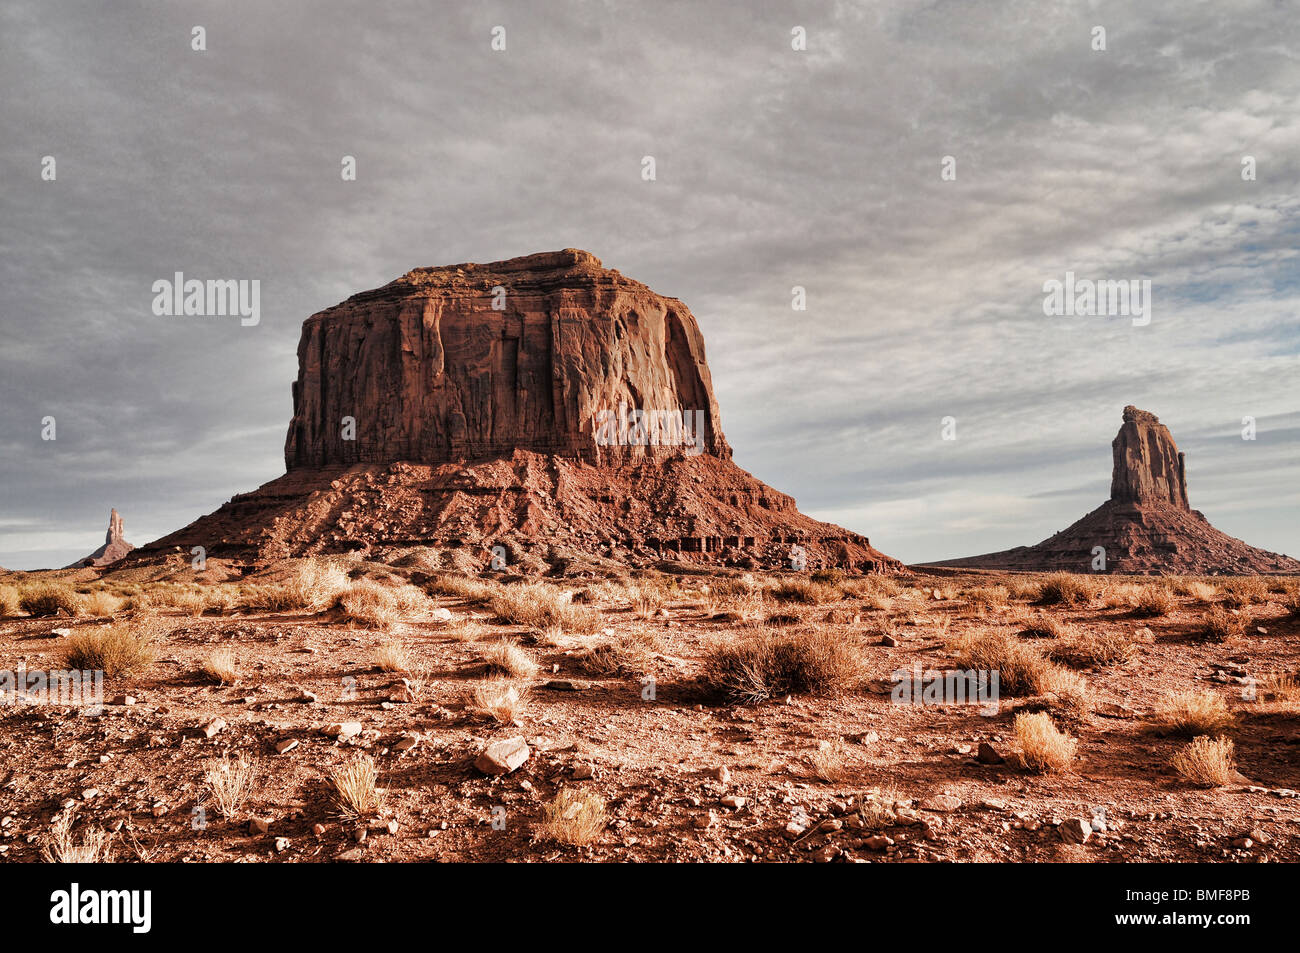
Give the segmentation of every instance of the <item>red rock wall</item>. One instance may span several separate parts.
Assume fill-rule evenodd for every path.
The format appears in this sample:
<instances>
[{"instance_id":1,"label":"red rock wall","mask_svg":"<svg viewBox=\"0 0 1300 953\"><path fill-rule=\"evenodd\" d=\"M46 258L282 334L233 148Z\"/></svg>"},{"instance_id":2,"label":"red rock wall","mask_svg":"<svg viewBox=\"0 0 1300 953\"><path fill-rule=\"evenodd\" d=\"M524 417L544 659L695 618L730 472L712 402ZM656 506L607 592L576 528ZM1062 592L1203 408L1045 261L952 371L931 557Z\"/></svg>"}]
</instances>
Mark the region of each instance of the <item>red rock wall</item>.
<instances>
[{"instance_id":1,"label":"red rock wall","mask_svg":"<svg viewBox=\"0 0 1300 953\"><path fill-rule=\"evenodd\" d=\"M621 402L638 409L704 411L704 452L728 460L731 452L723 436L699 327L687 307L607 268L585 251L564 250L484 265L471 264L418 270L307 319L299 344L299 377L293 386L294 412L285 446L288 469L339 464L409 461L432 463L500 456L517 448L599 461L603 456L645 452L597 447L592 425L599 410L617 411ZM355 417L355 441L343 440L344 417ZM492 309L496 286L505 288L505 310Z\"/></svg>"}]
</instances>

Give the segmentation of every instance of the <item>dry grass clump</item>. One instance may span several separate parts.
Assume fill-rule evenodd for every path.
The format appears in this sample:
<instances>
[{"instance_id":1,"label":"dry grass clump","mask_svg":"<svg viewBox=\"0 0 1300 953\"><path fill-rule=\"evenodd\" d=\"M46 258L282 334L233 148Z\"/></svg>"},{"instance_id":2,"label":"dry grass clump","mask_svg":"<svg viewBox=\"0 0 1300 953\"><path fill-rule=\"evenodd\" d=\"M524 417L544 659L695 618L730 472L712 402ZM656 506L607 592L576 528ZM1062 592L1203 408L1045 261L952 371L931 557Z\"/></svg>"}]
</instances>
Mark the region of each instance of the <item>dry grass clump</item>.
<instances>
[{"instance_id":1,"label":"dry grass clump","mask_svg":"<svg viewBox=\"0 0 1300 953\"><path fill-rule=\"evenodd\" d=\"M781 581L767 589L767 594L773 599L779 602L791 602L803 604L820 604L838 601L843 597L839 586L798 577L793 577Z\"/></svg>"},{"instance_id":2,"label":"dry grass clump","mask_svg":"<svg viewBox=\"0 0 1300 953\"><path fill-rule=\"evenodd\" d=\"M1300 679L1295 675L1284 673L1273 673L1263 678L1260 682L1259 690L1262 697L1267 700L1286 703L1300 701Z\"/></svg>"},{"instance_id":3,"label":"dry grass clump","mask_svg":"<svg viewBox=\"0 0 1300 953\"><path fill-rule=\"evenodd\" d=\"M526 707L529 691L527 686L504 678L486 678L479 681L472 690L471 705L475 711L502 724L512 724L522 717Z\"/></svg>"},{"instance_id":4,"label":"dry grass clump","mask_svg":"<svg viewBox=\"0 0 1300 953\"><path fill-rule=\"evenodd\" d=\"M639 676L647 673L651 667L651 655L646 645L630 637L623 637L596 645L579 655L576 660L577 667L585 674L595 678L612 678L618 676Z\"/></svg>"},{"instance_id":5,"label":"dry grass clump","mask_svg":"<svg viewBox=\"0 0 1300 953\"><path fill-rule=\"evenodd\" d=\"M227 647L216 650L209 654L199 667L200 673L222 685L233 684L238 680L236 657L232 649Z\"/></svg>"},{"instance_id":6,"label":"dry grass clump","mask_svg":"<svg viewBox=\"0 0 1300 953\"><path fill-rule=\"evenodd\" d=\"M1032 713L1022 712L1015 717L1014 728L1021 750L1021 760L1025 767L1034 772L1052 774L1065 771L1073 761L1078 740L1058 729L1048 714L1041 712Z\"/></svg>"},{"instance_id":7,"label":"dry grass clump","mask_svg":"<svg viewBox=\"0 0 1300 953\"><path fill-rule=\"evenodd\" d=\"M844 780L848 775L848 747L842 738L837 738L832 741L821 741L815 750L805 756L814 777L828 783L835 783Z\"/></svg>"},{"instance_id":8,"label":"dry grass clump","mask_svg":"<svg viewBox=\"0 0 1300 953\"><path fill-rule=\"evenodd\" d=\"M81 600L71 588L65 585L50 583L39 583L22 588L19 601L20 608L32 616L40 617L53 616L63 613L68 616L76 616L81 608Z\"/></svg>"},{"instance_id":9,"label":"dry grass clump","mask_svg":"<svg viewBox=\"0 0 1300 953\"><path fill-rule=\"evenodd\" d=\"M1037 648L1019 641L1001 630L988 629L981 631L966 633L949 646L956 654L956 668L999 672L999 690L1012 696L1040 694L1045 675L1053 667Z\"/></svg>"},{"instance_id":10,"label":"dry grass clump","mask_svg":"<svg viewBox=\"0 0 1300 953\"><path fill-rule=\"evenodd\" d=\"M557 624L566 631L576 634L591 634L603 628L603 618L596 609L571 603L569 595L543 583L531 583L517 586L504 587L490 598L489 608L497 622L522 625L541 630Z\"/></svg>"},{"instance_id":11,"label":"dry grass clump","mask_svg":"<svg viewBox=\"0 0 1300 953\"><path fill-rule=\"evenodd\" d=\"M910 805L910 799L905 798L897 788L890 786L882 788L873 788L860 798L856 806L856 813L865 830L877 830L895 826L898 820L900 810Z\"/></svg>"},{"instance_id":12,"label":"dry grass clump","mask_svg":"<svg viewBox=\"0 0 1300 953\"><path fill-rule=\"evenodd\" d=\"M84 864L108 862L112 860L110 845L112 836L102 828L86 827L79 842L71 833L75 815L70 811L59 816L51 827L50 838L43 846L41 852L42 859L49 863L71 863Z\"/></svg>"},{"instance_id":13,"label":"dry grass clump","mask_svg":"<svg viewBox=\"0 0 1300 953\"><path fill-rule=\"evenodd\" d=\"M228 819L235 817L243 804L251 794L256 784L257 774L255 766L241 755L235 759L225 756L218 761L208 762L204 778L217 809L221 816Z\"/></svg>"},{"instance_id":14,"label":"dry grass clump","mask_svg":"<svg viewBox=\"0 0 1300 953\"><path fill-rule=\"evenodd\" d=\"M152 663L156 656L153 640L142 627L131 625L115 625L106 627L78 631L61 644L58 657L61 668L100 671L107 677L126 675L141 669Z\"/></svg>"},{"instance_id":15,"label":"dry grass clump","mask_svg":"<svg viewBox=\"0 0 1300 953\"><path fill-rule=\"evenodd\" d=\"M1133 657L1136 651L1136 643L1128 633L1115 630L1086 631L1066 639L1051 650L1052 657L1069 664L1080 667L1105 666L1123 663Z\"/></svg>"},{"instance_id":16,"label":"dry grass clump","mask_svg":"<svg viewBox=\"0 0 1300 953\"><path fill-rule=\"evenodd\" d=\"M1248 605L1263 603L1267 601L1268 593L1268 586L1263 578L1256 577L1241 577L1224 584L1224 604L1229 608L1242 608Z\"/></svg>"},{"instance_id":17,"label":"dry grass clump","mask_svg":"<svg viewBox=\"0 0 1300 953\"><path fill-rule=\"evenodd\" d=\"M1222 696L1209 692L1183 692L1168 697L1158 704L1152 714L1153 724L1161 730L1191 737L1204 734L1217 734L1232 727L1235 719Z\"/></svg>"},{"instance_id":18,"label":"dry grass clump","mask_svg":"<svg viewBox=\"0 0 1300 953\"><path fill-rule=\"evenodd\" d=\"M504 638L483 649L482 657L489 671L503 672L511 676L522 678L535 676L541 668L528 652L512 640Z\"/></svg>"},{"instance_id":19,"label":"dry grass clump","mask_svg":"<svg viewBox=\"0 0 1300 953\"><path fill-rule=\"evenodd\" d=\"M502 587L497 583L460 575L445 574L434 578L424 585L428 595L441 595L459 598L472 603L485 603L494 597Z\"/></svg>"},{"instance_id":20,"label":"dry grass clump","mask_svg":"<svg viewBox=\"0 0 1300 953\"><path fill-rule=\"evenodd\" d=\"M1215 605L1206 614L1203 621L1203 635L1209 641L1219 643L1227 642L1244 634L1247 623L1246 617L1230 611L1222 606Z\"/></svg>"},{"instance_id":21,"label":"dry grass clump","mask_svg":"<svg viewBox=\"0 0 1300 953\"><path fill-rule=\"evenodd\" d=\"M1150 585L1143 588L1134 605L1134 614L1143 617L1157 617L1167 615L1176 608L1177 602L1170 590L1161 585Z\"/></svg>"},{"instance_id":22,"label":"dry grass clump","mask_svg":"<svg viewBox=\"0 0 1300 953\"><path fill-rule=\"evenodd\" d=\"M566 787L558 793L554 800L543 806L541 818L534 831L534 839L559 843L574 846L585 846L598 840L606 827L607 819L605 801L597 794Z\"/></svg>"},{"instance_id":23,"label":"dry grass clump","mask_svg":"<svg viewBox=\"0 0 1300 953\"><path fill-rule=\"evenodd\" d=\"M1055 639L1071 637L1075 630L1071 625L1046 612L1040 612L1035 614L1027 615L1015 623L1023 626L1019 634L1026 637Z\"/></svg>"},{"instance_id":24,"label":"dry grass clump","mask_svg":"<svg viewBox=\"0 0 1300 953\"><path fill-rule=\"evenodd\" d=\"M967 603L971 608L982 612L997 607L1007 605L1010 598L1010 592L1005 586L999 585L992 586L980 586L964 591L962 595Z\"/></svg>"},{"instance_id":25,"label":"dry grass clump","mask_svg":"<svg viewBox=\"0 0 1300 953\"><path fill-rule=\"evenodd\" d=\"M726 697L738 700L759 701L785 694L833 695L853 687L860 681L863 673L863 660L857 647L827 630L781 633L762 628L754 628L729 637L712 648L706 657L704 683Z\"/></svg>"},{"instance_id":26,"label":"dry grass clump","mask_svg":"<svg viewBox=\"0 0 1300 953\"><path fill-rule=\"evenodd\" d=\"M318 558L309 558L298 563L285 580L277 584L261 585L250 589L247 604L252 608L275 611L302 610L320 612L330 608L349 589L350 581L347 573L338 563Z\"/></svg>"},{"instance_id":27,"label":"dry grass clump","mask_svg":"<svg viewBox=\"0 0 1300 953\"><path fill-rule=\"evenodd\" d=\"M1011 578L1004 583L1012 600L1035 600L1040 596L1041 582L1032 578Z\"/></svg>"},{"instance_id":28,"label":"dry grass clump","mask_svg":"<svg viewBox=\"0 0 1300 953\"><path fill-rule=\"evenodd\" d=\"M95 590L84 597L81 602L83 609L87 615L96 618L111 617L123 609L124 600L105 590Z\"/></svg>"},{"instance_id":29,"label":"dry grass clump","mask_svg":"<svg viewBox=\"0 0 1300 953\"><path fill-rule=\"evenodd\" d=\"M368 755L358 753L352 760L332 770L329 777L334 790L333 795L335 804L341 816L353 818L374 814L378 810L380 799L376 786L377 774L374 762Z\"/></svg>"},{"instance_id":30,"label":"dry grass clump","mask_svg":"<svg viewBox=\"0 0 1300 953\"><path fill-rule=\"evenodd\" d=\"M1229 738L1200 736L1171 756L1170 764L1181 777L1200 787L1211 788L1224 786L1233 782L1236 774L1233 743Z\"/></svg>"},{"instance_id":31,"label":"dry grass clump","mask_svg":"<svg viewBox=\"0 0 1300 953\"><path fill-rule=\"evenodd\" d=\"M1179 593L1204 603L1209 603L1214 601L1218 594L1218 590L1214 585L1200 581L1184 581L1177 584L1175 591Z\"/></svg>"},{"instance_id":32,"label":"dry grass clump","mask_svg":"<svg viewBox=\"0 0 1300 953\"><path fill-rule=\"evenodd\" d=\"M375 651L375 659L377 667L382 671L393 673L405 673L412 668L411 658L406 648L399 643L392 641L385 641L378 646Z\"/></svg>"},{"instance_id":33,"label":"dry grass clump","mask_svg":"<svg viewBox=\"0 0 1300 953\"><path fill-rule=\"evenodd\" d=\"M19 611L20 605L20 595L19 591L16 587L9 585L0 586L0 617L5 617L14 615Z\"/></svg>"},{"instance_id":34,"label":"dry grass clump","mask_svg":"<svg viewBox=\"0 0 1300 953\"><path fill-rule=\"evenodd\" d=\"M1070 573L1061 572L1050 574L1042 579L1039 585L1037 600L1043 604L1083 605L1091 601L1093 587L1081 577Z\"/></svg>"},{"instance_id":35,"label":"dry grass clump","mask_svg":"<svg viewBox=\"0 0 1300 953\"><path fill-rule=\"evenodd\" d=\"M636 619L647 620L653 618L664 605L664 600L662 594L655 590L642 588L635 590L632 600L632 609Z\"/></svg>"},{"instance_id":36,"label":"dry grass clump","mask_svg":"<svg viewBox=\"0 0 1300 953\"><path fill-rule=\"evenodd\" d=\"M1116 582L1105 585L1102 594L1103 605L1108 609L1130 609L1136 606L1143 593L1147 587L1138 584L1127 582Z\"/></svg>"},{"instance_id":37,"label":"dry grass clump","mask_svg":"<svg viewBox=\"0 0 1300 953\"><path fill-rule=\"evenodd\" d=\"M423 595L411 587L395 587L385 586L363 578L340 595L337 603L342 619L353 624L360 624L373 629L384 630L392 628L403 615L407 615L414 606L412 597L403 590L410 589L423 599Z\"/></svg>"}]
</instances>

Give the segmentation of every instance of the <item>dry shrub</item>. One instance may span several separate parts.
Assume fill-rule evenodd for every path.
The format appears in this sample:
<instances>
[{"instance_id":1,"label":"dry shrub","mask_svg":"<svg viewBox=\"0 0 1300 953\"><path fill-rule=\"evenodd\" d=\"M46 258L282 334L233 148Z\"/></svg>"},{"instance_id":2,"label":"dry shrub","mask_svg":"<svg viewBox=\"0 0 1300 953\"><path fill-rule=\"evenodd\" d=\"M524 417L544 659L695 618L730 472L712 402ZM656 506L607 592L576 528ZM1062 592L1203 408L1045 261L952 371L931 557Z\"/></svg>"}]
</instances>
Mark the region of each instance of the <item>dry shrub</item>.
<instances>
[{"instance_id":1,"label":"dry shrub","mask_svg":"<svg viewBox=\"0 0 1300 953\"><path fill-rule=\"evenodd\" d=\"M1020 631L1020 635L1032 638L1049 638L1053 639L1070 637L1074 632L1073 627L1068 624L1045 612L1040 612L1019 623L1024 626Z\"/></svg>"},{"instance_id":2,"label":"dry shrub","mask_svg":"<svg viewBox=\"0 0 1300 953\"><path fill-rule=\"evenodd\" d=\"M1235 778L1234 744L1230 739L1221 736L1214 738L1200 736L1171 756L1170 764L1181 777L1200 787L1211 788L1224 786L1232 783Z\"/></svg>"},{"instance_id":3,"label":"dry shrub","mask_svg":"<svg viewBox=\"0 0 1300 953\"><path fill-rule=\"evenodd\" d=\"M1167 615L1175 609L1177 604L1173 595L1166 587L1159 585L1150 585L1143 588L1134 605L1134 614L1143 617L1157 617Z\"/></svg>"},{"instance_id":4,"label":"dry shrub","mask_svg":"<svg viewBox=\"0 0 1300 953\"><path fill-rule=\"evenodd\" d=\"M597 678L612 678L618 676L640 676L650 670L652 659L646 645L630 637L624 637L596 645L577 657L576 664L584 674Z\"/></svg>"},{"instance_id":5,"label":"dry shrub","mask_svg":"<svg viewBox=\"0 0 1300 953\"><path fill-rule=\"evenodd\" d=\"M1088 631L1064 640L1052 649L1051 654L1053 658L1078 667L1105 666L1126 662L1135 655L1136 645L1130 634L1119 631L1109 630L1105 631Z\"/></svg>"},{"instance_id":6,"label":"dry shrub","mask_svg":"<svg viewBox=\"0 0 1300 953\"><path fill-rule=\"evenodd\" d=\"M21 597L18 589L11 585L2 585L0 589L0 617L14 616L19 610Z\"/></svg>"},{"instance_id":7,"label":"dry shrub","mask_svg":"<svg viewBox=\"0 0 1300 953\"><path fill-rule=\"evenodd\" d=\"M558 625L565 631L577 634L591 634L603 628L603 618L598 611L586 606L572 604L569 595L543 583L532 583L518 586L504 587L490 599L489 608L498 622L522 625L537 629L544 629L551 625Z\"/></svg>"},{"instance_id":8,"label":"dry shrub","mask_svg":"<svg viewBox=\"0 0 1300 953\"><path fill-rule=\"evenodd\" d=\"M357 818L375 813L379 806L379 795L376 787L377 773L374 762L368 755L358 753L352 760L330 771L330 780L334 790L334 801L339 812L343 817Z\"/></svg>"},{"instance_id":9,"label":"dry shrub","mask_svg":"<svg viewBox=\"0 0 1300 953\"><path fill-rule=\"evenodd\" d=\"M1006 583L1010 598L1016 600L1036 600L1039 596L1041 585L1037 580L1029 579L1010 579Z\"/></svg>"},{"instance_id":10,"label":"dry shrub","mask_svg":"<svg viewBox=\"0 0 1300 953\"><path fill-rule=\"evenodd\" d=\"M1115 582L1105 586L1102 596L1104 606L1109 609L1130 609L1136 606L1143 593L1147 587L1133 583L1121 582Z\"/></svg>"},{"instance_id":11,"label":"dry shrub","mask_svg":"<svg viewBox=\"0 0 1300 953\"><path fill-rule=\"evenodd\" d=\"M215 650L200 664L200 672L207 677L212 679L223 685L235 683L238 679L236 658L232 649L227 647Z\"/></svg>"},{"instance_id":12,"label":"dry shrub","mask_svg":"<svg viewBox=\"0 0 1300 953\"><path fill-rule=\"evenodd\" d=\"M842 737L831 741L822 741L815 750L806 755L812 774L820 780L829 783L834 783L844 780L848 774L848 748Z\"/></svg>"},{"instance_id":13,"label":"dry shrub","mask_svg":"<svg viewBox=\"0 0 1300 953\"><path fill-rule=\"evenodd\" d=\"M499 671L515 677L531 677L537 674L540 667L528 652L510 639L501 639L483 650L482 657L489 671Z\"/></svg>"},{"instance_id":14,"label":"dry shrub","mask_svg":"<svg viewBox=\"0 0 1300 953\"><path fill-rule=\"evenodd\" d=\"M123 608L124 600L104 590L97 590L85 596L82 601L82 607L87 615L96 618L112 617Z\"/></svg>"},{"instance_id":15,"label":"dry shrub","mask_svg":"<svg viewBox=\"0 0 1300 953\"><path fill-rule=\"evenodd\" d=\"M376 664L381 671L393 673L405 673L411 669L411 658L406 648L399 643L391 641L385 641L378 646L375 652Z\"/></svg>"},{"instance_id":16,"label":"dry shrub","mask_svg":"<svg viewBox=\"0 0 1300 953\"><path fill-rule=\"evenodd\" d=\"M68 586L54 583L39 583L22 589L19 600L20 608L30 615L40 617L57 615L61 612L69 616L77 615L81 607L81 601L75 592Z\"/></svg>"},{"instance_id":17,"label":"dry shrub","mask_svg":"<svg viewBox=\"0 0 1300 953\"><path fill-rule=\"evenodd\" d=\"M910 803L895 787L872 788L858 801L856 813L866 830L878 830L895 826L898 820L900 810Z\"/></svg>"},{"instance_id":18,"label":"dry shrub","mask_svg":"<svg viewBox=\"0 0 1300 953\"><path fill-rule=\"evenodd\" d=\"M779 602L792 602L804 604L820 604L839 601L842 595L839 586L796 577L784 580L768 589L767 591L771 598Z\"/></svg>"},{"instance_id":19,"label":"dry shrub","mask_svg":"<svg viewBox=\"0 0 1300 953\"><path fill-rule=\"evenodd\" d=\"M1219 643L1227 642L1244 634L1247 624L1247 618L1240 614L1232 612L1222 606L1215 605L1206 614L1203 621L1203 634L1207 641Z\"/></svg>"},{"instance_id":20,"label":"dry shrub","mask_svg":"<svg viewBox=\"0 0 1300 953\"><path fill-rule=\"evenodd\" d=\"M757 628L742 632L716 645L706 657L704 680L709 687L727 697L738 700L759 701L786 694L833 695L853 687L860 681L863 673L863 661L858 648L827 630L785 633Z\"/></svg>"},{"instance_id":21,"label":"dry shrub","mask_svg":"<svg viewBox=\"0 0 1300 953\"><path fill-rule=\"evenodd\" d=\"M1042 604L1084 605L1091 601L1093 586L1085 581L1082 577L1069 573L1051 573L1040 581L1037 598Z\"/></svg>"},{"instance_id":22,"label":"dry shrub","mask_svg":"<svg viewBox=\"0 0 1300 953\"><path fill-rule=\"evenodd\" d=\"M1021 642L999 630L988 629L965 634L949 646L956 652L956 668L999 672L999 690L1011 696L1041 694L1045 676L1053 667L1037 648Z\"/></svg>"},{"instance_id":23,"label":"dry shrub","mask_svg":"<svg viewBox=\"0 0 1300 953\"><path fill-rule=\"evenodd\" d=\"M651 589L637 589L633 595L632 602L632 609L636 618L643 620L651 619L664 606L664 599L658 591Z\"/></svg>"},{"instance_id":24,"label":"dry shrub","mask_svg":"<svg viewBox=\"0 0 1300 953\"><path fill-rule=\"evenodd\" d=\"M1044 672L1040 682L1040 692L1046 699L1050 708L1077 716L1087 713L1091 708L1091 694L1086 680L1076 673L1056 666L1051 666Z\"/></svg>"},{"instance_id":25,"label":"dry shrub","mask_svg":"<svg viewBox=\"0 0 1300 953\"><path fill-rule=\"evenodd\" d=\"M101 670L107 678L126 675L146 667L154 661L156 654L152 638L144 628L138 625L114 625L106 627L78 631L61 644L58 656L61 666L68 669Z\"/></svg>"},{"instance_id":26,"label":"dry shrub","mask_svg":"<svg viewBox=\"0 0 1300 953\"><path fill-rule=\"evenodd\" d=\"M1279 702L1294 702L1300 699L1300 680L1295 675L1284 673L1273 673L1263 678L1260 682L1260 694L1264 699Z\"/></svg>"},{"instance_id":27,"label":"dry shrub","mask_svg":"<svg viewBox=\"0 0 1300 953\"><path fill-rule=\"evenodd\" d=\"M503 724L511 724L520 719L525 710L529 691L527 686L504 678L485 678L476 684L472 693L472 706L476 712Z\"/></svg>"},{"instance_id":28,"label":"dry shrub","mask_svg":"<svg viewBox=\"0 0 1300 953\"><path fill-rule=\"evenodd\" d=\"M1153 722L1158 729L1191 737L1204 734L1217 734L1233 726L1235 719L1222 696L1209 692L1184 692L1167 697L1157 705L1152 714Z\"/></svg>"},{"instance_id":29,"label":"dry shrub","mask_svg":"<svg viewBox=\"0 0 1300 953\"><path fill-rule=\"evenodd\" d=\"M1256 577L1245 577L1232 580L1224 585L1224 604L1229 608L1242 608L1249 605L1262 603L1267 600L1268 592L1268 587L1263 579Z\"/></svg>"},{"instance_id":30,"label":"dry shrub","mask_svg":"<svg viewBox=\"0 0 1300 953\"><path fill-rule=\"evenodd\" d=\"M50 863L72 863L83 864L108 862L112 859L110 850L111 836L107 831L96 827L86 827L79 842L71 833L75 815L70 811L59 816L51 827L50 838L42 848L41 855L43 860Z\"/></svg>"},{"instance_id":31,"label":"dry shrub","mask_svg":"<svg viewBox=\"0 0 1300 953\"><path fill-rule=\"evenodd\" d=\"M566 788L559 792L554 800L543 806L541 818L534 832L534 839L559 843L574 846L585 846L598 840L606 827L607 821L605 802L598 794Z\"/></svg>"},{"instance_id":32,"label":"dry shrub","mask_svg":"<svg viewBox=\"0 0 1300 953\"><path fill-rule=\"evenodd\" d=\"M1176 591L1204 603L1209 603L1214 601L1218 594L1217 588L1213 584L1197 581L1188 581L1180 584Z\"/></svg>"},{"instance_id":33,"label":"dry shrub","mask_svg":"<svg viewBox=\"0 0 1300 953\"><path fill-rule=\"evenodd\" d=\"M971 608L981 611L986 611L993 608L1003 606L1008 603L1010 596L1009 590L1003 585L974 587L962 593L965 600Z\"/></svg>"},{"instance_id":34,"label":"dry shrub","mask_svg":"<svg viewBox=\"0 0 1300 953\"><path fill-rule=\"evenodd\" d=\"M1037 773L1060 773L1069 767L1074 757L1078 740L1056 728L1050 716L1042 712L1031 713L1023 712L1016 716L1014 728L1021 750L1021 760L1025 767Z\"/></svg>"},{"instance_id":35,"label":"dry shrub","mask_svg":"<svg viewBox=\"0 0 1300 953\"><path fill-rule=\"evenodd\" d=\"M241 755L235 759L225 756L218 761L210 761L205 772L205 781L218 811L222 817L229 819L235 817L254 789L257 778L256 767Z\"/></svg>"},{"instance_id":36,"label":"dry shrub","mask_svg":"<svg viewBox=\"0 0 1300 953\"><path fill-rule=\"evenodd\" d=\"M390 629L398 620L402 613L397 592L392 588L380 585L370 580L361 580L339 596L338 605L341 616L347 622L381 630Z\"/></svg>"}]
</instances>

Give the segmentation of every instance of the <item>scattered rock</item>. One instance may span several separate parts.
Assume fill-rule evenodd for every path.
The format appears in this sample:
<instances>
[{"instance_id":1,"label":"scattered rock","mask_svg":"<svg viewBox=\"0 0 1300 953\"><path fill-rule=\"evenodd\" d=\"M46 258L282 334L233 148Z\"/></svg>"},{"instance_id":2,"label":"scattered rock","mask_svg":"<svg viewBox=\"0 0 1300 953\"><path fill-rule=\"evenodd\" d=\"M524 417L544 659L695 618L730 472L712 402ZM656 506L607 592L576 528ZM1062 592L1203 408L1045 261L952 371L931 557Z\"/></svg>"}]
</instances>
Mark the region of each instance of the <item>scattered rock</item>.
<instances>
[{"instance_id":1,"label":"scattered rock","mask_svg":"<svg viewBox=\"0 0 1300 953\"><path fill-rule=\"evenodd\" d=\"M278 754L284 754L295 749L300 745L298 739L285 739L275 745Z\"/></svg>"},{"instance_id":2,"label":"scattered rock","mask_svg":"<svg viewBox=\"0 0 1300 953\"><path fill-rule=\"evenodd\" d=\"M956 811L962 806L962 800L952 795L941 794L927 798L921 802L919 806L921 810L944 813Z\"/></svg>"},{"instance_id":3,"label":"scattered rock","mask_svg":"<svg viewBox=\"0 0 1300 953\"><path fill-rule=\"evenodd\" d=\"M983 764L994 765L1005 763L1005 758L989 742L980 742L976 756L977 761Z\"/></svg>"},{"instance_id":4,"label":"scattered rock","mask_svg":"<svg viewBox=\"0 0 1300 953\"><path fill-rule=\"evenodd\" d=\"M1061 839L1069 843L1082 844L1088 841L1093 832L1090 823L1076 817L1063 821L1058 829Z\"/></svg>"},{"instance_id":5,"label":"scattered rock","mask_svg":"<svg viewBox=\"0 0 1300 953\"><path fill-rule=\"evenodd\" d=\"M214 737L219 733L226 728L226 722L220 718L216 718L200 727L199 731L205 738L210 739Z\"/></svg>"},{"instance_id":6,"label":"scattered rock","mask_svg":"<svg viewBox=\"0 0 1300 953\"><path fill-rule=\"evenodd\" d=\"M332 723L322 728L322 734L342 740L348 739L359 735L363 729L362 723L355 721L350 722Z\"/></svg>"},{"instance_id":7,"label":"scattered rock","mask_svg":"<svg viewBox=\"0 0 1300 953\"><path fill-rule=\"evenodd\" d=\"M511 773L527 761L531 753L527 744L522 737L515 737L491 743L475 760L475 767L484 773L498 775Z\"/></svg>"}]
</instances>

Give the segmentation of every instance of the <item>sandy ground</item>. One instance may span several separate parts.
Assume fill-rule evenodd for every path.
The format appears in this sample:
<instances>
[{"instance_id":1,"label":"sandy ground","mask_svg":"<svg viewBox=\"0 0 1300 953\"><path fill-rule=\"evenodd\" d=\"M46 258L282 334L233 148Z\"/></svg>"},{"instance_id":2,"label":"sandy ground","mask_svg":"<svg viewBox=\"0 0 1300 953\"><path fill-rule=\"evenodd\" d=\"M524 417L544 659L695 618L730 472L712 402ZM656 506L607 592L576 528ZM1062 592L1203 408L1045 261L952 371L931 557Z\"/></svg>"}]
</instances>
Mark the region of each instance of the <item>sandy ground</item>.
<instances>
[{"instance_id":1,"label":"sandy ground","mask_svg":"<svg viewBox=\"0 0 1300 953\"><path fill-rule=\"evenodd\" d=\"M788 615L786 628L827 627L861 648L866 680L833 698L796 695L754 704L722 703L700 680L707 651L745 626L716 616L699 576L684 576L652 618L640 618L628 602L599 604L607 629L592 636L541 634L522 626L496 624L483 606L437 595L431 605L451 610L453 621L404 621L387 633L332 621L330 614L253 611L214 616L156 609L157 660L133 675L107 679L103 714L45 704L0 705L0 859L37 862L59 817L73 818L72 832L106 829L116 860L253 862L350 861L1087 861L1294 861L1300 858L1300 706L1257 698L1238 678L1297 671L1300 627L1280 593L1243 609L1251 618L1245 635L1220 645L1197 635L1207 604L1184 596L1169 615L1145 619L1096 599L1081 607L1032 609L1025 598L979 612L961 594L998 577L903 575L884 609L849 598L829 604L766 606L767 614ZM1033 774L1017 763L1013 718L1036 700L1004 697L995 716L972 706L897 705L888 693L891 673L904 668L951 668L950 638L1018 611L1046 612L1082 631L1150 632L1127 662L1082 669L1092 693L1091 712L1055 716L1078 741L1077 757L1063 774ZM1153 732L1148 713L1163 698L1187 690L1222 694L1234 713L1238 781L1213 790L1192 788L1168 764L1184 740ZM481 651L502 636L514 638L541 664L517 724L497 724L476 712L467 697L485 671ZM0 621L0 668L55 668L64 628L77 632L129 619L129 611L116 620L13 617ZM565 788L603 797L609 821L593 843L578 848L539 837L541 808ZM592 678L576 664L585 647L627 634L649 643L653 698L642 675ZM341 817L328 774L361 751L376 764L383 805L369 817ZM206 768L226 754L251 760L258 779L246 802L228 819L219 815L205 781ZM519 735L527 741L530 758L507 776L486 776L473 762L490 741ZM407 648L429 677L410 702L398 675L376 668L375 649L393 640ZM238 660L239 682L221 686L197 672L204 657L228 647ZM829 745L844 761L833 781L818 779L807 758ZM859 804L902 801L884 826L864 826ZM1080 844L1068 842L1058 825L1076 820L1103 828ZM359 721L361 734L340 740L321 733L325 725ZM988 765L975 758L982 741L1010 760ZM584 580L557 580L565 591L581 591ZM202 730L218 718L226 724L208 738Z\"/></svg>"}]
</instances>

